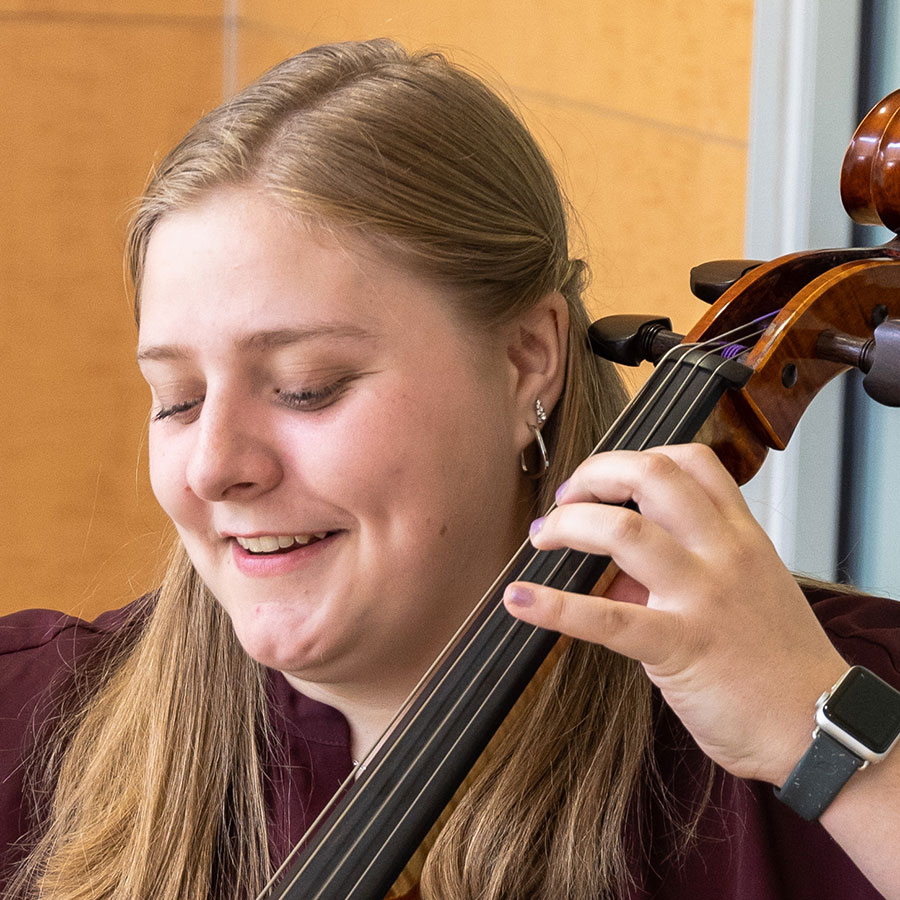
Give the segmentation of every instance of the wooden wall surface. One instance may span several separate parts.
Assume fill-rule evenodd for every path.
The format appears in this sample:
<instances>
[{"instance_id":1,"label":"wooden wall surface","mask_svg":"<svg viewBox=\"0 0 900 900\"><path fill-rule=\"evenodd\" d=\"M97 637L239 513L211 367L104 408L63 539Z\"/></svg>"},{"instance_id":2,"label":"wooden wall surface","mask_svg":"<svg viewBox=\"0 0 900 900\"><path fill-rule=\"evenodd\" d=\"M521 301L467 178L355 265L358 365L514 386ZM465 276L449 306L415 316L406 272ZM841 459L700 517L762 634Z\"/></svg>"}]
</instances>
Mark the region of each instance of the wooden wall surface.
<instances>
[{"instance_id":1,"label":"wooden wall surface","mask_svg":"<svg viewBox=\"0 0 900 900\"><path fill-rule=\"evenodd\" d=\"M564 0L460 0L453 5L396 0L240 0L239 8L208 0L0 0L0 78L4 98L3 139L0 143L0 452L4 467L0 503L0 613L31 606L49 606L90 616L151 586L164 524L147 487L143 442L148 396L133 364L134 333L123 285L120 253L129 202L139 191L154 157L168 148L201 113L220 100L223 89L242 85L286 55L325 41L389 35L411 47L438 46L512 97L556 164L582 218L595 278L591 300L594 311L645 311L670 315L683 330L702 312L686 287L689 267L706 259L742 254L752 16L752 0Z\"/></svg>"},{"instance_id":2,"label":"wooden wall surface","mask_svg":"<svg viewBox=\"0 0 900 900\"><path fill-rule=\"evenodd\" d=\"M69 0L41 3L0 1L0 80L4 96L0 156L0 454L3 464L0 510L0 612L41 605L89 615L124 602L151 583L164 520L148 490L142 440L149 398L134 363L135 330L123 286L122 247L130 200L140 193L154 155L179 138L201 110L221 100L222 14L215 0L122 0L115 4Z\"/></svg>"},{"instance_id":3,"label":"wooden wall surface","mask_svg":"<svg viewBox=\"0 0 900 900\"><path fill-rule=\"evenodd\" d=\"M242 0L238 78L242 85L277 60L314 43L386 35L412 48L435 46L488 79L516 104L555 163L584 222L596 275L594 305L599 309L666 310L683 328L694 321L700 308L687 291L689 266L706 259L742 255L753 0L629 0L460 0L452 6L411 0L343 0L339 5L325 0Z\"/></svg>"}]
</instances>

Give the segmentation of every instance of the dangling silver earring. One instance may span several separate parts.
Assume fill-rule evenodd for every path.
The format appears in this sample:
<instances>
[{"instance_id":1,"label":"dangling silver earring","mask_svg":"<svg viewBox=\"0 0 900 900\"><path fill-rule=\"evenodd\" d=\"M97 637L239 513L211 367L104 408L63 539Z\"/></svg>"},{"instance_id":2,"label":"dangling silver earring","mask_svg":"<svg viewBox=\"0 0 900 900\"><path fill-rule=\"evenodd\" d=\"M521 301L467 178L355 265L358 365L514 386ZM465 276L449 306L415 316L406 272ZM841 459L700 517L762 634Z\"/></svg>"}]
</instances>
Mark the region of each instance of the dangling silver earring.
<instances>
[{"instance_id":1,"label":"dangling silver earring","mask_svg":"<svg viewBox=\"0 0 900 900\"><path fill-rule=\"evenodd\" d=\"M535 402L535 412L537 424L529 426L533 433L538 457L537 464L533 470L526 460L525 450L520 455L520 465L523 472L531 479L540 479L546 473L550 466L550 461L546 446L542 436L541 430L547 419L547 415L539 398Z\"/></svg>"}]
</instances>

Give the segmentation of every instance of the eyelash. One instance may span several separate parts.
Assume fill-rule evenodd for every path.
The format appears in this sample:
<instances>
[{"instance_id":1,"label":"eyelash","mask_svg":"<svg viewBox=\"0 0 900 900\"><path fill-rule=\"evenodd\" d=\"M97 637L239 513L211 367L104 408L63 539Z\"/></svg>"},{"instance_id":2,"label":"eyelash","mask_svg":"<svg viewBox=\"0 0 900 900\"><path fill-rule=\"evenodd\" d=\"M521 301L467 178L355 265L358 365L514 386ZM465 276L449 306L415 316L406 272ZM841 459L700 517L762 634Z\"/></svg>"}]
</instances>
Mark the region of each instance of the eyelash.
<instances>
[{"instance_id":1,"label":"eyelash","mask_svg":"<svg viewBox=\"0 0 900 900\"><path fill-rule=\"evenodd\" d=\"M153 416L153 421L160 421L188 411L200 403L202 399L196 399L175 404L159 409Z\"/></svg>"},{"instance_id":2,"label":"eyelash","mask_svg":"<svg viewBox=\"0 0 900 900\"><path fill-rule=\"evenodd\" d=\"M352 379L347 377L320 388L297 391L277 391L279 396L289 408L307 411L314 411L322 408L335 400L341 395Z\"/></svg>"},{"instance_id":3,"label":"eyelash","mask_svg":"<svg viewBox=\"0 0 900 900\"><path fill-rule=\"evenodd\" d=\"M287 407L294 409L308 411L315 411L327 405L340 395L352 379L344 378L322 388L293 391L284 391L279 389L275 392ZM202 402L202 398L182 402L159 409L153 416L153 421L161 421L189 411Z\"/></svg>"}]
</instances>

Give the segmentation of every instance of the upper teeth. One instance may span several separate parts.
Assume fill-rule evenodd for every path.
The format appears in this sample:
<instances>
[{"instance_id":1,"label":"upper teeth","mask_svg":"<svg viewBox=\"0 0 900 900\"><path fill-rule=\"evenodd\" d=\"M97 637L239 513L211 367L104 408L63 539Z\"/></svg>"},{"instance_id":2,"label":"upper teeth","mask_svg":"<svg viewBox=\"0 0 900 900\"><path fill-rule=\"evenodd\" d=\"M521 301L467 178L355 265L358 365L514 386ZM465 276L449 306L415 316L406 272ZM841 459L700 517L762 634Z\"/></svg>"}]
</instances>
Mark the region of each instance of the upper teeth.
<instances>
[{"instance_id":1,"label":"upper teeth","mask_svg":"<svg viewBox=\"0 0 900 900\"><path fill-rule=\"evenodd\" d=\"M290 547L295 544L305 545L314 539L322 539L327 536L328 532L319 532L309 534L286 536L267 535L258 537L236 537L238 544L245 549L251 552L269 552Z\"/></svg>"}]
</instances>

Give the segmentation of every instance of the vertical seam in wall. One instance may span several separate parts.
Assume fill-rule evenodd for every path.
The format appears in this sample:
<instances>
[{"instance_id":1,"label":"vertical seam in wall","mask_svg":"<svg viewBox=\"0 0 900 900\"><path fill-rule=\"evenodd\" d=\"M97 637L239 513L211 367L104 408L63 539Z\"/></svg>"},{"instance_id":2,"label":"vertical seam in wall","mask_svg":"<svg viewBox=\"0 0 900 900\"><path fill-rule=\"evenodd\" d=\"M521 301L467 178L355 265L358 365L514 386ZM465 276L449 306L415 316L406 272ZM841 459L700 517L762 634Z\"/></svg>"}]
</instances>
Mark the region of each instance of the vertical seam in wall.
<instances>
[{"instance_id":1,"label":"vertical seam in wall","mask_svg":"<svg viewBox=\"0 0 900 900\"><path fill-rule=\"evenodd\" d=\"M227 99L236 93L238 86L238 77L239 35L238 31L239 9L240 0L223 0L222 81L222 91L223 99Z\"/></svg>"}]
</instances>

